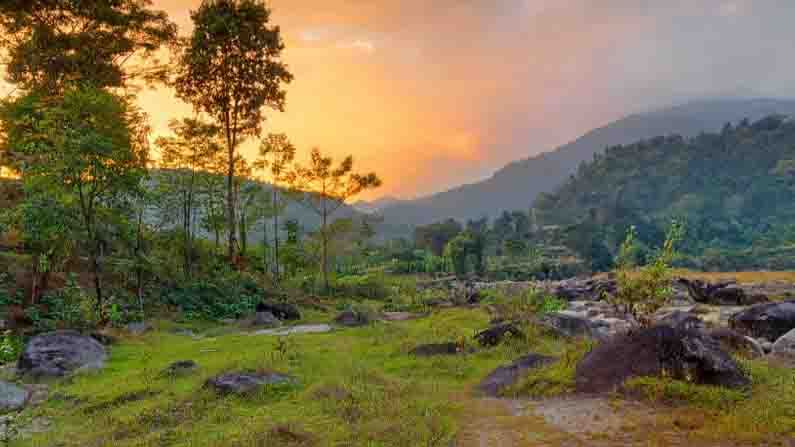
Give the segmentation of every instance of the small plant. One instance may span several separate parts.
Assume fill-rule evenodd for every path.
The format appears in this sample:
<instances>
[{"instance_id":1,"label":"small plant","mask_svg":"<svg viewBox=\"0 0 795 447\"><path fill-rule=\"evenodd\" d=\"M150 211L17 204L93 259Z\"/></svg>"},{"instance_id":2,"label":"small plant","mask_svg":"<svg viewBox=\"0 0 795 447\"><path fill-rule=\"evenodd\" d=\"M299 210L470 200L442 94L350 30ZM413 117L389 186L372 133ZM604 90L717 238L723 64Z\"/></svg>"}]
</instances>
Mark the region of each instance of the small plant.
<instances>
[{"instance_id":1,"label":"small plant","mask_svg":"<svg viewBox=\"0 0 795 447\"><path fill-rule=\"evenodd\" d=\"M671 265L676 255L676 244L682 239L684 228L680 223L674 222L668 230L664 244L646 265L637 267L634 260L638 247L636 240L636 233L634 227L630 228L626 237L620 248L616 272L618 289L614 296L606 297L619 311L629 314L642 326L650 326L653 321L652 316L660 309L668 304L673 294L671 283L673 271Z\"/></svg>"},{"instance_id":2,"label":"small plant","mask_svg":"<svg viewBox=\"0 0 795 447\"><path fill-rule=\"evenodd\" d=\"M16 361L23 348L23 342L21 338L10 331L5 331L0 339L0 364L10 363Z\"/></svg>"}]
</instances>

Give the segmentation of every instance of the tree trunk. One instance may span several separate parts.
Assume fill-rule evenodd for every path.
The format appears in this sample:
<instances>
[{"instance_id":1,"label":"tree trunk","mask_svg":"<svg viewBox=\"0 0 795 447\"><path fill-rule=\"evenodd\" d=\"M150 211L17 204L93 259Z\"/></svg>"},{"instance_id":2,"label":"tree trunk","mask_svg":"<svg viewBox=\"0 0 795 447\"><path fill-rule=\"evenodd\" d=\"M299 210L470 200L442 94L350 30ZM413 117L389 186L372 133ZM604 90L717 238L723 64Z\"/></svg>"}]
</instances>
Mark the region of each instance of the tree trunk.
<instances>
[{"instance_id":1,"label":"tree trunk","mask_svg":"<svg viewBox=\"0 0 795 447\"><path fill-rule=\"evenodd\" d=\"M238 261L237 256L237 226L236 211L235 207L236 203L234 178L235 176L235 147L230 127L227 123L227 142L228 160L227 183L227 204L226 202L227 214L228 242L228 255L229 261L233 266L237 266Z\"/></svg>"},{"instance_id":2,"label":"tree trunk","mask_svg":"<svg viewBox=\"0 0 795 447\"><path fill-rule=\"evenodd\" d=\"M102 287L100 258L101 254L101 243L95 236L94 241L94 246L90 253L91 258L92 272L96 297L96 305L97 315L101 324L105 323L104 307Z\"/></svg>"},{"instance_id":3,"label":"tree trunk","mask_svg":"<svg viewBox=\"0 0 795 447\"><path fill-rule=\"evenodd\" d=\"M275 268L274 276L275 282L278 284L280 276L279 243L278 216L279 212L278 201L278 194L275 185L272 188L272 200L274 208L274 270Z\"/></svg>"},{"instance_id":4,"label":"tree trunk","mask_svg":"<svg viewBox=\"0 0 795 447\"><path fill-rule=\"evenodd\" d=\"M143 209L140 209L138 215L138 219L136 243L136 291L142 319L144 315L143 290L143 269L141 265L141 254L143 243Z\"/></svg>"},{"instance_id":5,"label":"tree trunk","mask_svg":"<svg viewBox=\"0 0 795 447\"><path fill-rule=\"evenodd\" d=\"M322 251L321 255L322 261L322 272L324 293L328 293L330 289L328 274L328 245L327 222L327 214L325 201L324 197L323 202L322 218L321 227L321 239Z\"/></svg>"}]
</instances>

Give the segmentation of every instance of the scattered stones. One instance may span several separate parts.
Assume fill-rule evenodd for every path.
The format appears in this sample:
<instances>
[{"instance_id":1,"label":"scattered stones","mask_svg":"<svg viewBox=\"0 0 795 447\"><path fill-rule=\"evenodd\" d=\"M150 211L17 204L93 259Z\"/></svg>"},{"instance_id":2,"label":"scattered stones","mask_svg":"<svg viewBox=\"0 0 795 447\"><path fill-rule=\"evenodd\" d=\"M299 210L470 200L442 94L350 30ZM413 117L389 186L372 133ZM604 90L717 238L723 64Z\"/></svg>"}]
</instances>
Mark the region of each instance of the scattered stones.
<instances>
[{"instance_id":1,"label":"scattered stones","mask_svg":"<svg viewBox=\"0 0 795 447\"><path fill-rule=\"evenodd\" d=\"M177 361L168 366L161 374L168 377L175 377L184 376L194 372L198 369L198 364L191 360L184 360L180 361Z\"/></svg>"},{"instance_id":2,"label":"scattered stones","mask_svg":"<svg viewBox=\"0 0 795 447\"><path fill-rule=\"evenodd\" d=\"M247 394L255 391L267 385L273 385L294 383L295 379L290 376L273 372L260 373L262 372L231 372L209 379L206 384L223 394Z\"/></svg>"},{"instance_id":3,"label":"scattered stones","mask_svg":"<svg viewBox=\"0 0 795 447\"><path fill-rule=\"evenodd\" d=\"M363 312L359 312L351 309L347 309L339 314L334 320L335 323L341 326L350 327L356 327L365 326L371 323L371 320L367 314Z\"/></svg>"},{"instance_id":4,"label":"scattered stones","mask_svg":"<svg viewBox=\"0 0 795 447\"><path fill-rule=\"evenodd\" d=\"M264 301L257 304L256 309L256 313L265 312L269 312L280 320L300 320L301 315L297 307L289 303L269 301Z\"/></svg>"},{"instance_id":5,"label":"scattered stones","mask_svg":"<svg viewBox=\"0 0 795 447\"><path fill-rule=\"evenodd\" d=\"M458 343L452 342L445 343L436 343L420 345L416 347L409 352L412 355L419 357L444 356L445 355L458 355L472 352L473 351Z\"/></svg>"},{"instance_id":6,"label":"scattered stones","mask_svg":"<svg viewBox=\"0 0 795 447\"><path fill-rule=\"evenodd\" d=\"M296 334L300 334L323 333L330 332L334 329L330 325L324 324L318 324L314 325L303 325L291 326L273 329L265 329L252 332L251 335L264 335L283 336Z\"/></svg>"},{"instance_id":7,"label":"scattered stones","mask_svg":"<svg viewBox=\"0 0 795 447\"><path fill-rule=\"evenodd\" d=\"M77 370L90 369L98 369L102 367L107 357L105 347L92 337L85 336L73 331L58 331L36 336L30 339L24 349L18 362L19 373L34 377L63 377Z\"/></svg>"},{"instance_id":8,"label":"scattered stones","mask_svg":"<svg viewBox=\"0 0 795 447\"><path fill-rule=\"evenodd\" d=\"M753 306L732 316L729 320L730 327L743 334L756 338L764 338L772 341L777 339L793 329L795 329L795 301L780 302L761 304Z\"/></svg>"},{"instance_id":9,"label":"scattered stones","mask_svg":"<svg viewBox=\"0 0 795 447\"><path fill-rule=\"evenodd\" d=\"M795 328L781 337L772 345L771 354L778 356L795 359Z\"/></svg>"},{"instance_id":10,"label":"scattered stones","mask_svg":"<svg viewBox=\"0 0 795 447\"><path fill-rule=\"evenodd\" d=\"M577 391L588 393L612 392L618 388L628 379L633 377L666 375L676 378L687 378L701 384L717 385L736 388L748 385L749 381L739 366L730 355L721 349L717 341L699 332L677 329L664 325L658 325L653 327L615 337L598 345L582 359L576 368L575 378Z\"/></svg>"},{"instance_id":11,"label":"scattered stones","mask_svg":"<svg viewBox=\"0 0 795 447\"><path fill-rule=\"evenodd\" d=\"M708 335L719 342L721 346L725 351L739 354L749 358L757 358L763 356L765 352L762 345L754 339L743 335L729 328L717 328L712 330L708 331Z\"/></svg>"},{"instance_id":12,"label":"scattered stones","mask_svg":"<svg viewBox=\"0 0 795 447\"><path fill-rule=\"evenodd\" d=\"M26 389L5 381L0 381L0 412L18 411L24 407L30 396L30 392Z\"/></svg>"},{"instance_id":13,"label":"scattered stones","mask_svg":"<svg viewBox=\"0 0 795 447\"><path fill-rule=\"evenodd\" d=\"M133 335L141 335L146 332L150 330L151 328L147 323L143 322L129 322L125 327L126 331Z\"/></svg>"},{"instance_id":14,"label":"scattered stones","mask_svg":"<svg viewBox=\"0 0 795 447\"><path fill-rule=\"evenodd\" d=\"M518 359L509 365L499 367L487 376L478 386L478 390L488 397L497 397L506 389L514 384L528 371L554 362L556 358L535 354L530 354Z\"/></svg>"},{"instance_id":15,"label":"scattered stones","mask_svg":"<svg viewBox=\"0 0 795 447\"><path fill-rule=\"evenodd\" d=\"M519 338L524 338L525 336L524 332L513 322L508 322L495 325L476 334L475 338L481 346L488 347L499 345L506 337Z\"/></svg>"},{"instance_id":16,"label":"scattered stones","mask_svg":"<svg viewBox=\"0 0 795 447\"><path fill-rule=\"evenodd\" d=\"M282 323L270 312L265 311L263 312L257 312L251 324L256 327L273 328L280 327Z\"/></svg>"},{"instance_id":17,"label":"scattered stones","mask_svg":"<svg viewBox=\"0 0 795 447\"><path fill-rule=\"evenodd\" d=\"M559 281L548 281L540 282L536 285L539 289L563 299L570 301L593 301L600 300L606 295L614 295L617 289L617 283L614 279L598 278L593 278L581 279L575 278Z\"/></svg>"}]
</instances>

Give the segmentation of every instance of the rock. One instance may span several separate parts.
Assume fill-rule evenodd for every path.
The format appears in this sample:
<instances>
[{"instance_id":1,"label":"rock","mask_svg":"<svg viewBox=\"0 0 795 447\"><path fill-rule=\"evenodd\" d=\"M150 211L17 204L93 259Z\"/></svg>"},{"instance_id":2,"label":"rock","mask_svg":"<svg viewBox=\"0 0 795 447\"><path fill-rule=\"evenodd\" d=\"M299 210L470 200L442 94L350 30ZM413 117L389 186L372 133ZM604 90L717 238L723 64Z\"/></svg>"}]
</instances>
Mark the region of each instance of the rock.
<instances>
[{"instance_id":1,"label":"rock","mask_svg":"<svg viewBox=\"0 0 795 447\"><path fill-rule=\"evenodd\" d=\"M300 313L296 306L288 303L268 301L264 301L257 304L256 309L256 313L265 312L269 312L280 320L299 320L301 317Z\"/></svg>"},{"instance_id":2,"label":"rock","mask_svg":"<svg viewBox=\"0 0 795 447\"><path fill-rule=\"evenodd\" d=\"M514 323L510 322L495 325L476 334L475 338L481 346L488 347L495 346L501 343L507 337L524 338L525 336L524 332Z\"/></svg>"},{"instance_id":3,"label":"rock","mask_svg":"<svg viewBox=\"0 0 795 447\"><path fill-rule=\"evenodd\" d=\"M105 346L110 346L115 344L119 341L115 336L111 335L101 332L93 332L89 335L100 343Z\"/></svg>"},{"instance_id":4,"label":"rock","mask_svg":"<svg viewBox=\"0 0 795 447\"><path fill-rule=\"evenodd\" d=\"M589 320L581 317L563 312L551 312L543 316L538 320L541 325L553 330L556 333L563 336L572 338L581 337L586 337L601 338L602 334L597 330Z\"/></svg>"},{"instance_id":5,"label":"rock","mask_svg":"<svg viewBox=\"0 0 795 447\"><path fill-rule=\"evenodd\" d=\"M743 288L732 282L711 283L699 280L691 280L684 278L680 278L675 281L686 288L691 298L698 303L713 305L752 305L769 301L765 295L758 293L749 293Z\"/></svg>"},{"instance_id":6,"label":"rock","mask_svg":"<svg viewBox=\"0 0 795 447\"><path fill-rule=\"evenodd\" d=\"M706 332L710 337L718 341L725 351L739 354L749 358L757 358L763 356L765 352L761 344L755 340L730 329L726 328L717 328Z\"/></svg>"},{"instance_id":7,"label":"rock","mask_svg":"<svg viewBox=\"0 0 795 447\"><path fill-rule=\"evenodd\" d=\"M555 358L536 354L530 354L518 359L509 365L499 367L487 376L478 386L478 390L488 397L498 397L502 391L516 383L528 371L546 365L555 361Z\"/></svg>"},{"instance_id":8,"label":"rock","mask_svg":"<svg viewBox=\"0 0 795 447\"><path fill-rule=\"evenodd\" d=\"M770 340L776 340L788 332L795 328L795 301L780 302L761 304L750 307L732 316L729 320L730 327L743 334L756 338L764 338Z\"/></svg>"},{"instance_id":9,"label":"rock","mask_svg":"<svg viewBox=\"0 0 795 447\"><path fill-rule=\"evenodd\" d=\"M198 364L191 360L183 360L181 361L177 361L168 366L164 371L163 369L162 375L170 377L174 377L187 375L197 370L198 368Z\"/></svg>"},{"instance_id":10,"label":"rock","mask_svg":"<svg viewBox=\"0 0 795 447\"><path fill-rule=\"evenodd\" d=\"M358 312L354 310L349 309L340 313L334 320L336 324L347 327L356 327L365 326L371 323L370 318L366 314L362 312Z\"/></svg>"},{"instance_id":11,"label":"rock","mask_svg":"<svg viewBox=\"0 0 795 447\"><path fill-rule=\"evenodd\" d=\"M27 404L29 406L36 406L46 402L49 398L50 392L49 394L50 389L47 384L29 384L24 386L29 393L29 396Z\"/></svg>"},{"instance_id":12,"label":"rock","mask_svg":"<svg viewBox=\"0 0 795 447\"><path fill-rule=\"evenodd\" d=\"M538 288L545 292L569 301L596 301L600 300L606 295L614 295L617 289L617 284L614 279L594 278L581 279L575 278L559 281L547 281L538 283Z\"/></svg>"},{"instance_id":13,"label":"rock","mask_svg":"<svg viewBox=\"0 0 795 447\"><path fill-rule=\"evenodd\" d=\"M91 337L85 336L73 331L58 331L36 336L30 339L26 345L18 362L18 368L21 374L37 377L62 377L79 369L98 369L102 367L107 357L106 350L98 341Z\"/></svg>"},{"instance_id":14,"label":"rock","mask_svg":"<svg viewBox=\"0 0 795 447\"><path fill-rule=\"evenodd\" d=\"M270 312L264 311L266 312L257 312L252 322L252 325L258 327L270 328L281 327L281 321L279 320Z\"/></svg>"},{"instance_id":15,"label":"rock","mask_svg":"<svg viewBox=\"0 0 795 447\"><path fill-rule=\"evenodd\" d=\"M676 310L656 320L660 324L664 324L680 330L701 330L705 328L704 322L698 317L692 313L680 310Z\"/></svg>"},{"instance_id":16,"label":"rock","mask_svg":"<svg viewBox=\"0 0 795 447\"><path fill-rule=\"evenodd\" d=\"M3 381L0 381L0 412L5 412L21 410L27 402L30 396L30 391L11 383Z\"/></svg>"},{"instance_id":17,"label":"rock","mask_svg":"<svg viewBox=\"0 0 795 447\"><path fill-rule=\"evenodd\" d=\"M144 322L130 322L125 327L126 331L134 335L140 335L150 330L150 326Z\"/></svg>"},{"instance_id":18,"label":"rock","mask_svg":"<svg viewBox=\"0 0 795 447\"><path fill-rule=\"evenodd\" d=\"M795 359L795 328L779 338L776 342L772 344L771 354L782 357Z\"/></svg>"},{"instance_id":19,"label":"rock","mask_svg":"<svg viewBox=\"0 0 795 447\"><path fill-rule=\"evenodd\" d=\"M411 350L409 354L419 357L426 357L448 355L457 355L471 352L471 349L468 349L458 343L452 342L446 343L437 343L420 345Z\"/></svg>"},{"instance_id":20,"label":"rock","mask_svg":"<svg viewBox=\"0 0 795 447\"><path fill-rule=\"evenodd\" d=\"M407 312L384 312L382 315L382 319L385 321L397 322L404 321L408 321L418 319L423 317L424 315Z\"/></svg>"},{"instance_id":21,"label":"rock","mask_svg":"<svg viewBox=\"0 0 795 447\"><path fill-rule=\"evenodd\" d=\"M615 391L628 379L635 377L664 375L678 379L688 379L700 384L708 384L736 388L743 387L749 384L749 380L731 356L721 349L717 341L699 332L677 329L664 325L657 325L610 339L598 345L582 359L576 368L575 379L577 392L592 393L602 393Z\"/></svg>"},{"instance_id":22,"label":"rock","mask_svg":"<svg viewBox=\"0 0 795 447\"><path fill-rule=\"evenodd\" d=\"M769 341L765 340L760 340L759 343L765 354L768 354L772 352L773 347L773 343Z\"/></svg>"},{"instance_id":23,"label":"rock","mask_svg":"<svg viewBox=\"0 0 795 447\"><path fill-rule=\"evenodd\" d=\"M247 394L255 391L267 385L287 384L295 382L291 376L278 373L270 372L266 373L254 372L231 372L209 379L206 384L222 394Z\"/></svg>"}]
</instances>

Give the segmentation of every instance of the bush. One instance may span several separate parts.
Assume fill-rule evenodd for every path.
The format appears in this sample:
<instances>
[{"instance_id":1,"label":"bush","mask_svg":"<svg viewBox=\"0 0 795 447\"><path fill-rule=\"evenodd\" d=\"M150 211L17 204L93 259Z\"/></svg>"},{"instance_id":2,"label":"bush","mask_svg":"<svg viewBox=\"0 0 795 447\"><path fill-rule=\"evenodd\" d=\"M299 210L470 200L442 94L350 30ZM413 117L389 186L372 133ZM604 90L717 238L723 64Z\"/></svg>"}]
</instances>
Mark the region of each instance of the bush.
<instances>
[{"instance_id":1,"label":"bush","mask_svg":"<svg viewBox=\"0 0 795 447\"><path fill-rule=\"evenodd\" d=\"M495 307L498 317L507 320L521 320L526 318L531 315L543 315L552 312L564 310L568 307L568 303L564 300L536 289L529 289L517 294L510 295L498 289L491 289L483 292L486 296L486 300L491 302Z\"/></svg>"},{"instance_id":2,"label":"bush","mask_svg":"<svg viewBox=\"0 0 795 447\"><path fill-rule=\"evenodd\" d=\"M390 288L383 274L377 273L371 273L363 275L345 276L335 281L332 285L332 295L349 298L356 298L376 300L386 300L390 295Z\"/></svg>"},{"instance_id":3,"label":"bush","mask_svg":"<svg viewBox=\"0 0 795 447\"><path fill-rule=\"evenodd\" d=\"M14 362L17 360L24 346L23 339L19 336L15 335L10 331L6 331L0 338L0 364L4 364Z\"/></svg>"},{"instance_id":4,"label":"bush","mask_svg":"<svg viewBox=\"0 0 795 447\"><path fill-rule=\"evenodd\" d=\"M265 295L265 291L259 287L254 280L244 274L234 273L218 278L204 279L178 286L165 292L163 299L165 303L179 308L188 319L198 319L215 320L227 318L237 318L251 314L255 311L256 304L260 302Z\"/></svg>"},{"instance_id":5,"label":"bush","mask_svg":"<svg viewBox=\"0 0 795 447\"><path fill-rule=\"evenodd\" d=\"M667 305L673 295L672 284L673 269L671 265L676 255L675 244L682 239L683 227L674 221L668 232L662 248L651 259L650 263L640 267L636 267L637 251L638 246L635 241L635 229L631 228L621 246L616 274L618 286L615 295L606 297L613 305L621 311L632 315L639 324L646 326L652 324L652 317L658 310Z\"/></svg>"},{"instance_id":6,"label":"bush","mask_svg":"<svg viewBox=\"0 0 795 447\"><path fill-rule=\"evenodd\" d=\"M37 331L46 331L61 327L80 329L93 327L97 321L95 298L80 287L74 274L70 274L64 288L51 291L42 297L40 307L35 306L27 309L27 316L32 320Z\"/></svg>"}]
</instances>

